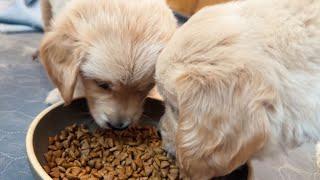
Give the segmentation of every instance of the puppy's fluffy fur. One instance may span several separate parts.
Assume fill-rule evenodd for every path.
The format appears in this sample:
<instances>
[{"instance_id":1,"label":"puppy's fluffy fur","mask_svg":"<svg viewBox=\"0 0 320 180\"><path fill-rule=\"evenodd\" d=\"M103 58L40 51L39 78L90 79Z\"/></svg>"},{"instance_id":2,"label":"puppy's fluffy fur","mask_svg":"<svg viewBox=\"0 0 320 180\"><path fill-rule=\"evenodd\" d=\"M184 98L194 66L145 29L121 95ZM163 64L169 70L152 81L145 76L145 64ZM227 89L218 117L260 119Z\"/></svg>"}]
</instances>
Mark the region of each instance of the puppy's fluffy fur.
<instances>
[{"instance_id":1,"label":"puppy's fluffy fur","mask_svg":"<svg viewBox=\"0 0 320 180\"><path fill-rule=\"evenodd\" d=\"M74 0L69 3L55 19L51 25L50 31L46 33L41 45L40 52L42 62L48 73L50 78L60 91L62 97L66 103L70 103L73 98L74 90L79 95L83 90L88 101L91 113L98 124L102 127L107 128L112 127L123 128L136 121L141 117L143 102L148 93L154 85L154 80L155 64L159 54L162 49L176 29L176 21L171 11L163 0Z\"/></svg>"},{"instance_id":2,"label":"puppy's fluffy fur","mask_svg":"<svg viewBox=\"0 0 320 180\"><path fill-rule=\"evenodd\" d=\"M60 12L70 0L40 0L40 2L41 14L44 27L43 28L45 32L50 30L50 25L55 16ZM49 95L46 100L47 103L50 104L54 103L62 99L56 88L49 93ZM39 55L39 50L37 49L32 55L32 59L34 60L38 59Z\"/></svg>"},{"instance_id":3,"label":"puppy's fluffy fur","mask_svg":"<svg viewBox=\"0 0 320 180\"><path fill-rule=\"evenodd\" d=\"M166 149L177 156L180 165L184 173L194 179L208 179L209 177L225 175L252 158L261 157L298 146L305 142L319 140L320 134L320 1L312 0L247 0L205 8L195 15L177 31L159 57L156 67L156 76L159 93L164 97L166 104L166 111L161 121L161 131Z\"/></svg>"},{"instance_id":4,"label":"puppy's fluffy fur","mask_svg":"<svg viewBox=\"0 0 320 180\"><path fill-rule=\"evenodd\" d=\"M40 2L41 8L41 12L42 18L44 25L44 30L47 31L49 30L51 22L56 15L64 8L67 3L68 2L72 0L41 0Z\"/></svg>"}]
</instances>

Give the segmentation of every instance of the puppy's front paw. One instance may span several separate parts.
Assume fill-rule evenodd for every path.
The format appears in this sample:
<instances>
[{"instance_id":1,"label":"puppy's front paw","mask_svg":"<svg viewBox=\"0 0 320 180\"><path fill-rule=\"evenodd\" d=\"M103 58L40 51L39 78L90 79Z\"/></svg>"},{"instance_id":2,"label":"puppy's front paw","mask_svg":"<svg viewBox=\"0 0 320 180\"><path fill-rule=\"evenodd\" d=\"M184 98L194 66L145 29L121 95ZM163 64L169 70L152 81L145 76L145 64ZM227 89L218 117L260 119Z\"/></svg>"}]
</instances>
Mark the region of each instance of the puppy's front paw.
<instances>
[{"instance_id":1,"label":"puppy's front paw","mask_svg":"<svg viewBox=\"0 0 320 180\"><path fill-rule=\"evenodd\" d=\"M317 166L320 170L320 141L319 141L316 146L316 160Z\"/></svg>"},{"instance_id":2,"label":"puppy's front paw","mask_svg":"<svg viewBox=\"0 0 320 180\"><path fill-rule=\"evenodd\" d=\"M45 103L51 105L49 104L53 104L62 100L63 100L59 91L56 87L55 89L51 90L48 94L45 100Z\"/></svg>"}]
</instances>

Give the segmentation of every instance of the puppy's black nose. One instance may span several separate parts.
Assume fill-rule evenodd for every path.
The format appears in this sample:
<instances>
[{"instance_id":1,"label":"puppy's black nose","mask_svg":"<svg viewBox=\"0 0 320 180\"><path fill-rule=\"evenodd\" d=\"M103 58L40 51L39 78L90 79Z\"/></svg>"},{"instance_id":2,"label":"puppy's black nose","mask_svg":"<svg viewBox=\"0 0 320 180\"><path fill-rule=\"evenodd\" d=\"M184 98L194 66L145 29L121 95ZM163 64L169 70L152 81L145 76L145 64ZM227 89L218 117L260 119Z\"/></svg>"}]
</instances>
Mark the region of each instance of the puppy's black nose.
<instances>
[{"instance_id":1,"label":"puppy's black nose","mask_svg":"<svg viewBox=\"0 0 320 180\"><path fill-rule=\"evenodd\" d=\"M123 130L127 128L128 128L129 124L121 122L113 123L107 122L107 125L114 130Z\"/></svg>"}]
</instances>

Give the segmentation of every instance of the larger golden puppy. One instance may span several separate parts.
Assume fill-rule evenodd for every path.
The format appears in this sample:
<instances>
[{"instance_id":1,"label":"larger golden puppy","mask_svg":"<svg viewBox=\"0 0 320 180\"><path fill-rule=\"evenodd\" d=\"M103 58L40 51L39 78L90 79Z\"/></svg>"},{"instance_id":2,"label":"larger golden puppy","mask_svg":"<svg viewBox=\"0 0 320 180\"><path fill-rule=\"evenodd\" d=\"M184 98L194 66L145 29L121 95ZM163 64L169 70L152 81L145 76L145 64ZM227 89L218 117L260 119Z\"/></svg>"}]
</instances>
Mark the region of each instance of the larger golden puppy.
<instances>
[{"instance_id":1,"label":"larger golden puppy","mask_svg":"<svg viewBox=\"0 0 320 180\"><path fill-rule=\"evenodd\" d=\"M227 174L250 159L256 157L264 157L272 153L295 147L307 141L317 141L320 135L320 1L314 0L247 0L205 8L195 15L177 31L159 57L156 67L156 76L159 93L164 97L166 104L166 112L161 121L161 128L165 146L172 154L176 155L180 166L185 174L196 180Z\"/></svg>"},{"instance_id":2,"label":"larger golden puppy","mask_svg":"<svg viewBox=\"0 0 320 180\"><path fill-rule=\"evenodd\" d=\"M105 128L123 129L138 121L142 113L142 106L147 95L154 85L155 64L159 54L176 29L176 21L173 14L166 4L164 0L73 0L55 17L41 44L40 51L41 61L53 82L57 87L64 101L69 104L75 96L85 95L88 101L91 113L98 125ZM47 99L57 99L59 93L51 93Z\"/></svg>"}]
</instances>

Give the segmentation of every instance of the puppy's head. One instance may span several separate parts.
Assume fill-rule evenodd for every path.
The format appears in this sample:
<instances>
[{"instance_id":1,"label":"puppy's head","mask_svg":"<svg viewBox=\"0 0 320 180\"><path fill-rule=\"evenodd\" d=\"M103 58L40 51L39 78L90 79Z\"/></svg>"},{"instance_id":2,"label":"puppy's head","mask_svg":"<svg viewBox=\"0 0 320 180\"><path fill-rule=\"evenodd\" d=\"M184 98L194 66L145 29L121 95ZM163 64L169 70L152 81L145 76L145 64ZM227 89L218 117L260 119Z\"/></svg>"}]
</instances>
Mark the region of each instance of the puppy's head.
<instances>
[{"instance_id":1,"label":"puppy's head","mask_svg":"<svg viewBox=\"0 0 320 180\"><path fill-rule=\"evenodd\" d=\"M47 70L50 77L60 91L62 96L66 103L70 103L73 97L76 82L81 81L84 86L84 90L87 98L91 113L96 121L101 127L108 128L124 129L139 119L143 110L143 103L148 93L154 85L154 80L155 62L160 52L175 30L176 26L176 21L172 13L163 1L154 0L132 1L114 0L108 1L94 0L95 2L84 0L79 0L71 3L54 22L52 27L52 31L46 34L41 45L40 52L42 62Z\"/></svg>"},{"instance_id":2,"label":"puppy's head","mask_svg":"<svg viewBox=\"0 0 320 180\"><path fill-rule=\"evenodd\" d=\"M268 140L270 128L268 114L272 114L275 110L273 105L275 94L272 88L264 84L258 74L253 74L243 69L221 75L225 72L218 71L216 75L214 71L206 71L207 67L196 66L197 68L187 69L180 67L181 72L173 72L172 76L177 75L173 83L156 84L166 103L166 109L161 121L161 133L166 150L176 156L183 174L194 179L208 179L212 177L223 176L228 174L248 161L257 154L261 152ZM171 96L170 87L175 86L174 96Z\"/></svg>"},{"instance_id":3,"label":"puppy's head","mask_svg":"<svg viewBox=\"0 0 320 180\"><path fill-rule=\"evenodd\" d=\"M261 152L269 140L271 132L269 117L277 111L277 97L275 88L272 84L273 79L272 64L263 64L271 61L263 61L264 56L245 46L237 46L239 38L237 28L231 27L225 27L226 20L221 21L213 19L198 21L194 25L192 19L177 31L158 58L156 69L157 89L166 102L166 111L161 120L161 131L166 149L176 155L182 172L193 179L207 179L214 177L227 175L257 154ZM214 28L215 23L224 28Z\"/></svg>"}]
</instances>

